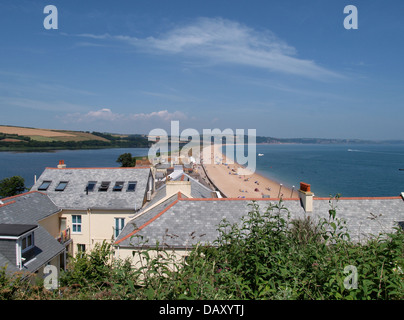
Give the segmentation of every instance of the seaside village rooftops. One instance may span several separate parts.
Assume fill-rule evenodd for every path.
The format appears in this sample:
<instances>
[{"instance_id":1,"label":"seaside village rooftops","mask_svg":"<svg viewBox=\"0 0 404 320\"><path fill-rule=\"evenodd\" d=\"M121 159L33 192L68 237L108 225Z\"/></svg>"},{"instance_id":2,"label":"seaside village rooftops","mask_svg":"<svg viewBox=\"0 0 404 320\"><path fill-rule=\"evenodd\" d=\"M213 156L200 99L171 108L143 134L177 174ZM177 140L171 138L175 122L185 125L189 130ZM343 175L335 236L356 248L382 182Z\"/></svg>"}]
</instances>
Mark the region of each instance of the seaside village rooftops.
<instances>
[{"instance_id":1,"label":"seaside village rooftops","mask_svg":"<svg viewBox=\"0 0 404 320\"><path fill-rule=\"evenodd\" d=\"M139 246L137 236L141 236L142 240L152 247L158 242L167 248L180 249L190 248L198 243L212 243L219 235L217 228L224 218L230 223L240 222L242 217L247 215L251 208L250 204L255 200L261 211L265 210L270 203L275 204L279 203L279 199L232 199L228 198L214 199L197 199L188 197L180 192L165 199L153 207L146 207L133 219L127 223L114 244L120 248L132 248ZM404 201L402 196L396 197L362 198L341 198L337 201L333 200L336 207L337 217L344 219L352 240L360 242L384 232L392 232L394 227L404 226ZM282 204L289 210L291 219L308 216L317 219L321 217L329 219L330 198L313 198L307 199L298 198L294 199L283 199ZM312 196L309 185L302 185L302 192Z\"/></svg>"},{"instance_id":2,"label":"seaside village rooftops","mask_svg":"<svg viewBox=\"0 0 404 320\"><path fill-rule=\"evenodd\" d=\"M138 210L142 208L147 198L147 191L151 194L154 184L151 174L150 167L84 168L67 168L63 162L56 168L46 168L34 185L31 190L40 191L47 194L57 206L66 209L85 210L89 208L94 209L123 209Z\"/></svg>"},{"instance_id":3,"label":"seaside village rooftops","mask_svg":"<svg viewBox=\"0 0 404 320\"><path fill-rule=\"evenodd\" d=\"M0 267L6 267L6 271L9 275L14 272L35 272L50 261L64 252L65 247L41 225L41 222L48 218L58 214L60 210L47 196L39 192L29 192L16 196L2 199L0 206Z\"/></svg>"},{"instance_id":4,"label":"seaside village rooftops","mask_svg":"<svg viewBox=\"0 0 404 320\"><path fill-rule=\"evenodd\" d=\"M131 257L133 248L145 248L144 243L137 243L138 235L152 248L159 242L162 246L184 252L196 244L213 243L219 235L218 228L224 218L231 224L240 222L251 210L252 201L256 201L262 212L271 204L277 204L280 199L270 198L223 198L221 194L202 183L196 173L189 174L179 167L175 167L172 175L163 172L165 177L170 178L158 182L162 185L155 188L157 168L150 166L145 167L87 168L68 168L62 160L57 168L46 168L29 192L18 196L0 199L0 267L6 265L8 272L25 270L35 272L52 260L53 265L65 267L66 253L73 255L81 250L91 250L99 242L112 240L117 248L115 252L120 258ZM394 197L342 198L331 200L336 209L336 216L345 220L347 228L353 241L362 241L373 235L392 231L394 227L404 227L404 195ZM308 216L315 218L329 218L330 198L315 197L309 184L301 183L297 198L283 198L282 204L289 212L292 219Z\"/></svg>"}]
</instances>

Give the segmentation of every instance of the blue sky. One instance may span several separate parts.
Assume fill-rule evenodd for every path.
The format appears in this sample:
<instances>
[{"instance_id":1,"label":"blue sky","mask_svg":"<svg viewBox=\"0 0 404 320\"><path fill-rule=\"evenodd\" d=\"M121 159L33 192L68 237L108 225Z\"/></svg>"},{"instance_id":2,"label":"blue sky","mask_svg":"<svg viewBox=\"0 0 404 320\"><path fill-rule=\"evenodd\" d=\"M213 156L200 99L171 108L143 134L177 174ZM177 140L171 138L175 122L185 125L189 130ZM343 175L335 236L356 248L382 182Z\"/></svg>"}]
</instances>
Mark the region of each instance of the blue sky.
<instances>
[{"instance_id":1,"label":"blue sky","mask_svg":"<svg viewBox=\"0 0 404 320\"><path fill-rule=\"evenodd\" d=\"M187 128L204 129L257 129L257 135L280 137L352 138L367 139L404 139L403 111L404 91L404 0L374 1L309 0L301 1L240 0L90 1L65 0L31 1L1 0L0 5L0 92L1 124L47 128L132 133L146 133L155 128L169 129L171 120L180 120L180 131ZM348 30L343 27L345 5L352 4L358 8L358 30ZM42 11L50 3L58 8L58 30L46 30L42 24L46 16Z\"/></svg>"}]
</instances>

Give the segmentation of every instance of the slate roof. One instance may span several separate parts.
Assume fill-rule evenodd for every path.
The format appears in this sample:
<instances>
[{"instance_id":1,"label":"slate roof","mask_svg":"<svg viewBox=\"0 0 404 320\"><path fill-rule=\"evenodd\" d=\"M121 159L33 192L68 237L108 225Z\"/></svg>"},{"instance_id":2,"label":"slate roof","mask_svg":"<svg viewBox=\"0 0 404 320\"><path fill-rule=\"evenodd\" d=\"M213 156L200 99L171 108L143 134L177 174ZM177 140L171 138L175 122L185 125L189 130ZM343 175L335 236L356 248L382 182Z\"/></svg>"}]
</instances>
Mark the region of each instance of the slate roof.
<instances>
[{"instance_id":1,"label":"slate roof","mask_svg":"<svg viewBox=\"0 0 404 320\"><path fill-rule=\"evenodd\" d=\"M54 257L65 250L64 246L59 243L56 239L49 234L47 230L38 224L39 221L60 211L58 207L51 201L48 196L40 192L34 191L16 196L2 199L3 205L0 205L0 230L2 230L2 235L7 235L7 233L21 233L23 230L28 231L35 227L34 231L34 248L26 252L23 256L27 259L24 265L23 271L34 272ZM15 254L15 241L6 242L2 241L0 256L0 266L7 266L7 272L11 273L20 270L16 267Z\"/></svg>"},{"instance_id":2,"label":"slate roof","mask_svg":"<svg viewBox=\"0 0 404 320\"><path fill-rule=\"evenodd\" d=\"M219 235L217 227L224 218L231 224L237 222L251 210L252 199L200 199L184 198L180 195L175 195L144 214L134 219L127 224L115 242L118 247L130 247L137 243L134 236L140 236L152 246L158 241L163 246L174 248L189 248L192 244L203 243L212 243ZM404 201L400 196L390 198L341 198L337 203L337 218L343 218L347 223L348 230L353 241L362 241L371 236L384 232L392 231L400 222L404 221ZM284 206L288 209L292 218L303 217L307 214L316 219L320 217L329 218L329 198L316 198L313 203L313 213L306 213L302 207L299 199L288 199L283 201ZM277 204L279 199L261 199L255 199L261 210L265 210L270 203Z\"/></svg>"},{"instance_id":3,"label":"slate roof","mask_svg":"<svg viewBox=\"0 0 404 320\"><path fill-rule=\"evenodd\" d=\"M46 191L40 191L47 194L60 208L67 209L85 210L89 208L96 209L124 209L137 210L141 208L147 190L148 178L150 174L150 167L140 167L126 168L119 167L115 168L46 168L31 190L38 190L43 181L52 181L49 187ZM110 181L109 189L105 192L98 191L102 181ZM127 192L128 181L137 181L135 192ZM55 188L61 181L68 181L66 188L62 191L56 191ZM93 191L86 192L86 188L89 181L96 181L97 183ZM122 191L118 192L113 190L115 183L120 181L124 182Z\"/></svg>"},{"instance_id":4,"label":"slate roof","mask_svg":"<svg viewBox=\"0 0 404 320\"><path fill-rule=\"evenodd\" d=\"M23 224L0 224L0 236L13 236L17 237L22 235L27 232L31 231L37 227L37 225Z\"/></svg>"}]
</instances>

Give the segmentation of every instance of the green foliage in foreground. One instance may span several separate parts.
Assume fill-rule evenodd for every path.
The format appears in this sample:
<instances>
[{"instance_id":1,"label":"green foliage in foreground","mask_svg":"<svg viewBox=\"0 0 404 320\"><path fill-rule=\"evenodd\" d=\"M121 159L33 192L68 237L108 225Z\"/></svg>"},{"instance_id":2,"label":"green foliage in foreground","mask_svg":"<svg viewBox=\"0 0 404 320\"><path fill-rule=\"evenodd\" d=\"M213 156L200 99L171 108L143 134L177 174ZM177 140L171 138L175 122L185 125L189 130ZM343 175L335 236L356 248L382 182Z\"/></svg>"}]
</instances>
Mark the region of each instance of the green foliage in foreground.
<instances>
[{"instance_id":1,"label":"green foliage in foreground","mask_svg":"<svg viewBox=\"0 0 404 320\"><path fill-rule=\"evenodd\" d=\"M251 299L290 300L379 299L398 300L404 298L404 232L397 228L394 233L380 235L362 244L351 242L344 220L336 218L334 208L330 212L329 218L316 221L307 217L297 220L291 220L287 209L281 203L270 205L264 212L253 202L249 213L238 225L223 221L218 228L220 236L213 245L196 245L185 260L179 261L168 251L157 248L133 251L134 256L141 258L141 263L134 269L129 262L112 259L113 253L111 245L105 242L90 253L77 255L65 273L61 277L59 290L47 291L40 284L30 285L20 279L12 280L0 271L0 298L5 299L207 299ZM356 290L352 278L353 272L343 273L346 266L356 267L358 277Z\"/></svg>"}]
</instances>

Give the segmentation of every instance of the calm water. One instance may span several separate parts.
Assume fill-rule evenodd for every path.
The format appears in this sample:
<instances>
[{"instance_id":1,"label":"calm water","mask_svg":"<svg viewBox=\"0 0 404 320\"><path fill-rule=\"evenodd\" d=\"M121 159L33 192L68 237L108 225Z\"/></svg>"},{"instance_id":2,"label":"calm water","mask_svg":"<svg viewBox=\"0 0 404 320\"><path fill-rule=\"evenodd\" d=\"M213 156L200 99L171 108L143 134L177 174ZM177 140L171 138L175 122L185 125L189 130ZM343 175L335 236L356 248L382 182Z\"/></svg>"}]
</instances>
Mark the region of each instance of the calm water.
<instances>
[{"instance_id":1,"label":"calm water","mask_svg":"<svg viewBox=\"0 0 404 320\"><path fill-rule=\"evenodd\" d=\"M344 196L396 196L404 191L404 171L398 171L399 167L404 169L404 145L257 145L257 152L265 155L257 158L257 172L268 177L283 183L290 187L294 185L297 189L301 181L311 184L312 190L316 196L327 196L340 193ZM34 184L34 175L40 176L45 167L56 167L60 159L64 159L68 167L118 167L116 160L120 154L130 152L134 156L148 155L148 148L130 149L74 150L37 153L22 153L0 152L0 179L16 175L22 176L25 180L27 188Z\"/></svg>"},{"instance_id":2,"label":"calm water","mask_svg":"<svg viewBox=\"0 0 404 320\"><path fill-rule=\"evenodd\" d=\"M404 145L257 145L257 152L265 155L257 158L257 172L290 186L299 186L301 181L311 184L311 188L316 196L327 196L339 193L343 196L351 197L372 196L397 196L404 191L404 171L399 171L399 167L404 169Z\"/></svg>"}]
</instances>

